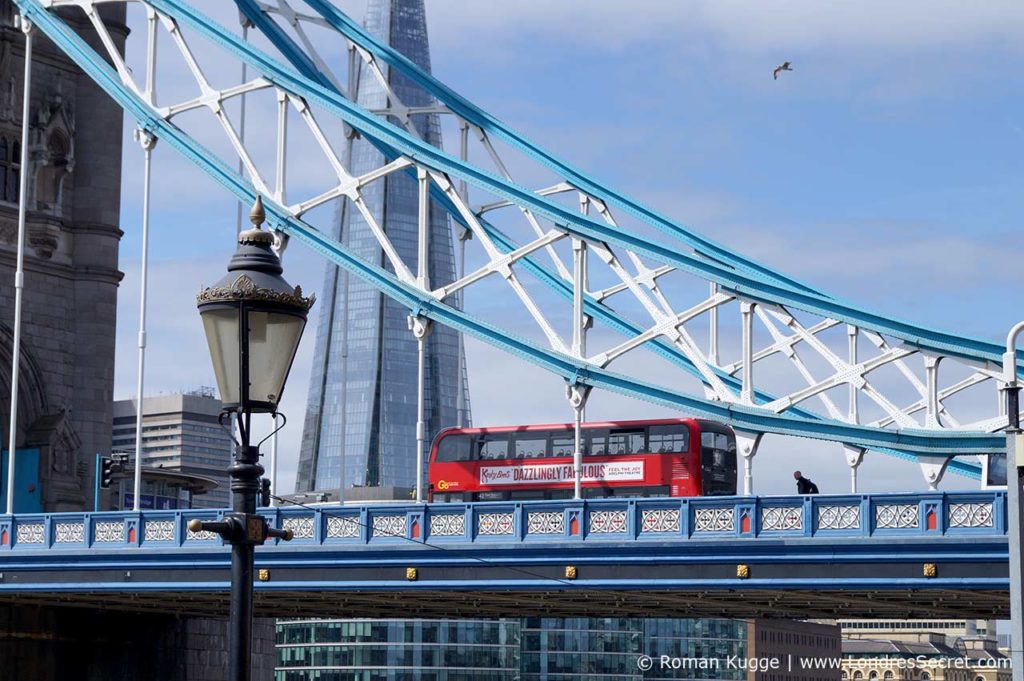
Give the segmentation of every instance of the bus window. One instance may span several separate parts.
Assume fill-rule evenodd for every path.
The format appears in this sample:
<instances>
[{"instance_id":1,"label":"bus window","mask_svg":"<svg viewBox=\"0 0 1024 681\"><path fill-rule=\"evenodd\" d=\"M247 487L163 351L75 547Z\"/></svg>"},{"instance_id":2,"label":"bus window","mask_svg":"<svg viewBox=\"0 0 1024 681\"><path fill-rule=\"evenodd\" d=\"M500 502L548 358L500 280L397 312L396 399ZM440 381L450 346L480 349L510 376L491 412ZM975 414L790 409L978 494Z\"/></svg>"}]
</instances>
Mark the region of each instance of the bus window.
<instances>
[{"instance_id":1,"label":"bus window","mask_svg":"<svg viewBox=\"0 0 1024 681\"><path fill-rule=\"evenodd\" d=\"M575 440L573 435L556 434L551 437L551 455L555 457L568 457L573 456L575 449ZM584 453L587 451L584 446Z\"/></svg>"},{"instance_id":2,"label":"bus window","mask_svg":"<svg viewBox=\"0 0 1024 681\"><path fill-rule=\"evenodd\" d=\"M585 433L587 440L585 451L594 456L603 456L608 454L608 432L605 430L595 430Z\"/></svg>"},{"instance_id":3,"label":"bus window","mask_svg":"<svg viewBox=\"0 0 1024 681\"><path fill-rule=\"evenodd\" d=\"M543 436L538 437L537 433L525 433L515 437L515 451L514 456L517 458L537 458L546 456L547 446L547 438Z\"/></svg>"},{"instance_id":4,"label":"bus window","mask_svg":"<svg viewBox=\"0 0 1024 681\"><path fill-rule=\"evenodd\" d=\"M434 493L432 500L435 502L444 503L457 502L461 502L464 500L464 496L472 496L468 494L464 495L461 493Z\"/></svg>"},{"instance_id":5,"label":"bus window","mask_svg":"<svg viewBox=\"0 0 1024 681\"><path fill-rule=\"evenodd\" d=\"M438 443L436 461L441 462L464 461L471 459L471 436L463 434L453 434L442 437Z\"/></svg>"},{"instance_id":6,"label":"bus window","mask_svg":"<svg viewBox=\"0 0 1024 681\"><path fill-rule=\"evenodd\" d=\"M689 451L689 428L684 424L674 424L672 425L653 425L649 427L649 452L654 453L685 453Z\"/></svg>"},{"instance_id":7,"label":"bus window","mask_svg":"<svg viewBox=\"0 0 1024 681\"><path fill-rule=\"evenodd\" d=\"M479 458L486 460L504 459L508 457L508 437L504 434L496 434L494 435L484 435L479 442Z\"/></svg>"},{"instance_id":8,"label":"bus window","mask_svg":"<svg viewBox=\"0 0 1024 681\"><path fill-rule=\"evenodd\" d=\"M608 454L618 455L645 452L645 439L643 430L620 430L611 432L608 437Z\"/></svg>"},{"instance_id":9,"label":"bus window","mask_svg":"<svg viewBox=\"0 0 1024 681\"><path fill-rule=\"evenodd\" d=\"M708 431L702 431L701 436L702 443L701 462L704 495L731 495L736 493L736 486L737 464L735 439L731 435Z\"/></svg>"}]
</instances>

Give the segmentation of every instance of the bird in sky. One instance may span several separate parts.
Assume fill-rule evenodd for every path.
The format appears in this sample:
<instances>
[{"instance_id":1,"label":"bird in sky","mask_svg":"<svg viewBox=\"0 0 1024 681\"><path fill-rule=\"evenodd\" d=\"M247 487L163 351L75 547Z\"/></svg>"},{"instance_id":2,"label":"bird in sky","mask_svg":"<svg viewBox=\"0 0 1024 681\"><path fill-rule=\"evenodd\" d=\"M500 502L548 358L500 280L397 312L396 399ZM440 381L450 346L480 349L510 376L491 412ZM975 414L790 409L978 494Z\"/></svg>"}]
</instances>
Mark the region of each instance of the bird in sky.
<instances>
[{"instance_id":1,"label":"bird in sky","mask_svg":"<svg viewBox=\"0 0 1024 681\"><path fill-rule=\"evenodd\" d=\"M777 80L778 76L781 71L792 71L791 65L791 61L785 61L784 63L776 67L773 71L773 79Z\"/></svg>"}]
</instances>

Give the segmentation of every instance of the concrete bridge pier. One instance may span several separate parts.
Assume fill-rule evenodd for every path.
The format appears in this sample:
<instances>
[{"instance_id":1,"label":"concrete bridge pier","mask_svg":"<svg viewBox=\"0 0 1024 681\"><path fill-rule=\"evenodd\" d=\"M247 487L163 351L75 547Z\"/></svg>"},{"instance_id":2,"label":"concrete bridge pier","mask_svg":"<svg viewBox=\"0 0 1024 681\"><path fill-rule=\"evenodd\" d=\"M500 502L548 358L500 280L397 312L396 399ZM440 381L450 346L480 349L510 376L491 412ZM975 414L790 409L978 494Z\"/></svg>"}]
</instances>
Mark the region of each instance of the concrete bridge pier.
<instances>
[{"instance_id":1,"label":"concrete bridge pier","mask_svg":"<svg viewBox=\"0 0 1024 681\"><path fill-rule=\"evenodd\" d=\"M48 606L0 604L0 681L58 681L65 678L83 681L224 681L227 677L227 622L223 619L198 618L162 613L134 613ZM254 651L253 680L271 681L273 677L275 628L273 619L257 619L254 623Z\"/></svg>"}]
</instances>

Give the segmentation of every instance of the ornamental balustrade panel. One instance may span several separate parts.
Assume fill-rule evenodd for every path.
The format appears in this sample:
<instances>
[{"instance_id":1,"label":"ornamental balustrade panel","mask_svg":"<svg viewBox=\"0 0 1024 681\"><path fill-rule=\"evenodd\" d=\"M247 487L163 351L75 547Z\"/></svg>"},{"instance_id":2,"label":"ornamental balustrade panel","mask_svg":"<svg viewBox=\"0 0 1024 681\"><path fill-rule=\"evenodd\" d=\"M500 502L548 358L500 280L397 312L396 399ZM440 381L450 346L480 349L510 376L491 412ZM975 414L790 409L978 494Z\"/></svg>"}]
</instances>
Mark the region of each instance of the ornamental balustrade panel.
<instances>
[{"instance_id":1,"label":"ornamental balustrade panel","mask_svg":"<svg viewBox=\"0 0 1024 681\"><path fill-rule=\"evenodd\" d=\"M881 530L901 530L918 529L920 525L920 512L919 505L915 503L877 503L874 508L875 528Z\"/></svg>"},{"instance_id":2,"label":"ornamental balustrade panel","mask_svg":"<svg viewBox=\"0 0 1024 681\"><path fill-rule=\"evenodd\" d=\"M511 512L480 512L477 518L477 534L480 536L510 536L514 535L514 514Z\"/></svg>"},{"instance_id":3,"label":"ornamental balustrade panel","mask_svg":"<svg viewBox=\"0 0 1024 681\"><path fill-rule=\"evenodd\" d=\"M94 543L116 543L123 542L125 538L123 519L113 521L97 521L94 526Z\"/></svg>"},{"instance_id":4,"label":"ornamental balustrade panel","mask_svg":"<svg viewBox=\"0 0 1024 681\"><path fill-rule=\"evenodd\" d=\"M718 532L734 532L736 527L735 520L735 508L731 506L726 508L716 507L697 507L693 508L692 532L695 534Z\"/></svg>"},{"instance_id":5,"label":"ornamental balustrade panel","mask_svg":"<svg viewBox=\"0 0 1024 681\"><path fill-rule=\"evenodd\" d=\"M281 522L281 529L293 531L293 539L313 539L315 530L315 517L299 517L297 518L284 518Z\"/></svg>"},{"instance_id":6,"label":"ornamental balustrade panel","mask_svg":"<svg viewBox=\"0 0 1024 681\"><path fill-rule=\"evenodd\" d=\"M817 530L859 530L861 526L861 509L860 505L842 504L817 505Z\"/></svg>"},{"instance_id":7,"label":"ornamental balustrade panel","mask_svg":"<svg viewBox=\"0 0 1024 681\"><path fill-rule=\"evenodd\" d=\"M387 537L396 538L405 538L407 531L407 517L403 514L399 515L375 515L372 519L372 537L377 538L383 538Z\"/></svg>"},{"instance_id":8,"label":"ornamental balustrade panel","mask_svg":"<svg viewBox=\"0 0 1024 681\"><path fill-rule=\"evenodd\" d=\"M564 512L560 511L537 511L533 512L527 512L527 535L561 535L565 532Z\"/></svg>"},{"instance_id":9,"label":"ornamental balustrade panel","mask_svg":"<svg viewBox=\"0 0 1024 681\"><path fill-rule=\"evenodd\" d=\"M361 524L358 517L345 517L331 516L327 518L326 529L326 539L352 539L360 537Z\"/></svg>"},{"instance_id":10,"label":"ornamental balustrade panel","mask_svg":"<svg viewBox=\"0 0 1024 681\"><path fill-rule=\"evenodd\" d=\"M166 542L175 540L175 524L173 520L146 520L143 526L144 530L143 540L146 542Z\"/></svg>"},{"instance_id":11,"label":"ornamental balustrade panel","mask_svg":"<svg viewBox=\"0 0 1024 681\"><path fill-rule=\"evenodd\" d=\"M948 509L948 527L952 529L959 529L990 528L994 527L995 517L994 504L989 502L981 503L950 503Z\"/></svg>"},{"instance_id":12,"label":"ornamental balustrade panel","mask_svg":"<svg viewBox=\"0 0 1024 681\"><path fill-rule=\"evenodd\" d=\"M641 510L640 529L641 534L655 533L659 534L670 533L679 533L681 530L681 513L679 509L645 509Z\"/></svg>"},{"instance_id":13,"label":"ornamental balustrade panel","mask_svg":"<svg viewBox=\"0 0 1024 681\"><path fill-rule=\"evenodd\" d=\"M817 496L804 498L661 499L522 502L516 505L488 503L437 506L401 505L358 510L354 509L323 510L314 515L303 509L266 510L265 516L273 526L291 530L297 540L324 544L339 541L404 539L410 537L410 519L420 514L426 542L432 537L452 542L497 539L519 542L531 537L552 540L593 537L597 541L646 539L657 541L757 541L759 536L800 535L812 540L816 536L856 535L868 539L893 533L938 537L946 534L1003 537L1006 532L1006 500L1004 492L898 494ZM0 524L0 551L18 548L23 551L60 551L96 547L106 550L136 550L145 544L152 548L223 549L220 536L209 531L193 532L186 528L190 519L216 520L225 511L187 510L74 514L16 514ZM287 549L288 542L268 542L263 550Z\"/></svg>"},{"instance_id":14,"label":"ornamental balustrade panel","mask_svg":"<svg viewBox=\"0 0 1024 681\"><path fill-rule=\"evenodd\" d=\"M83 521L74 521L70 522L56 522L53 535L55 544L84 544L84 530L85 526Z\"/></svg>"},{"instance_id":15,"label":"ornamental balustrade panel","mask_svg":"<svg viewBox=\"0 0 1024 681\"><path fill-rule=\"evenodd\" d=\"M429 515L429 536L448 537L458 536L461 537L465 535L466 526L464 513L440 513Z\"/></svg>"},{"instance_id":16,"label":"ornamental balustrade panel","mask_svg":"<svg viewBox=\"0 0 1024 681\"><path fill-rule=\"evenodd\" d=\"M760 531L779 531L783 532L802 531L804 527L803 520L803 505L779 507L773 506L761 508L760 521Z\"/></svg>"}]
</instances>

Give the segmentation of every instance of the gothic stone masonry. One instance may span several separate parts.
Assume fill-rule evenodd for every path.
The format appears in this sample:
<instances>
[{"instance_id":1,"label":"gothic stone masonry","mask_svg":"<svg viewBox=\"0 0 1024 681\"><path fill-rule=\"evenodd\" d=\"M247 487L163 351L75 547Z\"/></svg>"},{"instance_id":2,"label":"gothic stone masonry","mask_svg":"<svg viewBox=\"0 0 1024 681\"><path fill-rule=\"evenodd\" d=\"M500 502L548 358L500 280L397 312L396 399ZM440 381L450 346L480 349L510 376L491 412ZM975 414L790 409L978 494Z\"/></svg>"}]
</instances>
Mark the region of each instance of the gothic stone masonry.
<instances>
[{"instance_id":1,"label":"gothic stone masonry","mask_svg":"<svg viewBox=\"0 0 1024 681\"><path fill-rule=\"evenodd\" d=\"M78 511L91 501L94 454L110 450L117 286L122 276L118 268L122 111L38 31L34 35L34 57L30 111L29 180L17 447L40 449L39 482L43 511ZM0 0L0 422L4 450L8 445L17 232L18 193L25 38L14 24L15 13L9 0ZM122 51L127 34L123 5L103 7L103 17ZM83 23L75 26L88 41L98 43L95 33Z\"/></svg>"}]
</instances>

